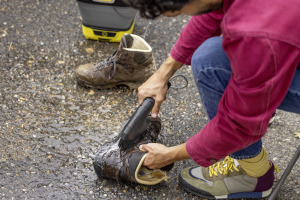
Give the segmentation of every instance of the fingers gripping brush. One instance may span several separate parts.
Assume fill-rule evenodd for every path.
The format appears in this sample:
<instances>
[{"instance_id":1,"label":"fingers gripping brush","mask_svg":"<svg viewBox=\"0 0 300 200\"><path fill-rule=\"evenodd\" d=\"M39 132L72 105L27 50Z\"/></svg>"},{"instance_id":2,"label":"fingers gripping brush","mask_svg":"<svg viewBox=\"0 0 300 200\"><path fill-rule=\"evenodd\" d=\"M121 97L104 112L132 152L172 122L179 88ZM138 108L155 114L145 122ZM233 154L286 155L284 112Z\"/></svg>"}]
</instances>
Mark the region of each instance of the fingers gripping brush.
<instances>
[{"instance_id":1,"label":"fingers gripping brush","mask_svg":"<svg viewBox=\"0 0 300 200\"><path fill-rule=\"evenodd\" d=\"M129 148L145 136L145 130L149 127L151 120L151 116L149 116L150 113L153 107L154 107L155 101L152 97L146 97L137 109L129 120L123 127L120 133L121 138L118 145L120 149L125 149ZM171 86L171 84L169 81L168 84L168 90Z\"/></svg>"},{"instance_id":2,"label":"fingers gripping brush","mask_svg":"<svg viewBox=\"0 0 300 200\"><path fill-rule=\"evenodd\" d=\"M125 125L121 131L120 134L121 137L118 145L121 149L125 149L129 148L137 142L143 137L144 137L145 130L149 127L151 121L151 117L149 115L155 103L155 100L150 97L146 97L134 113L130 119Z\"/></svg>"},{"instance_id":3,"label":"fingers gripping brush","mask_svg":"<svg viewBox=\"0 0 300 200\"><path fill-rule=\"evenodd\" d=\"M144 160L147 153L139 150L139 145L147 143L156 142L161 130L161 119L158 117L154 119L149 115L155 104L155 99L148 97L143 100L143 101L131 117L123 123L118 136L113 141L104 143L99 149L94 158L93 165L96 173L99 178L108 178L146 185L154 185L168 179L167 172L171 170L174 164L173 163L162 168L153 170L145 168L143 165Z\"/></svg>"}]
</instances>

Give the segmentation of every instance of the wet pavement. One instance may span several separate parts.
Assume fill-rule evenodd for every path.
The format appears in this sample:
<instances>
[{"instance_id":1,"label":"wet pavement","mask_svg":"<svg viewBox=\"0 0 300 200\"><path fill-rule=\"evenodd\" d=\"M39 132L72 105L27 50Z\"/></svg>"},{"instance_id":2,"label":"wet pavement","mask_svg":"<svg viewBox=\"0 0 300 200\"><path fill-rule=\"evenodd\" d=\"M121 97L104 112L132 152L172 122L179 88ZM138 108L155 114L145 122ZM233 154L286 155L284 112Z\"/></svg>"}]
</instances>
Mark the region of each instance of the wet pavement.
<instances>
[{"instance_id":1,"label":"wet pavement","mask_svg":"<svg viewBox=\"0 0 300 200\"><path fill-rule=\"evenodd\" d=\"M170 180L155 186L146 186L131 184L104 179L98 180L92 166L92 160L100 145L112 140L118 133L121 125L133 112L137 105L137 93L124 87L107 90L92 90L77 85L74 73L76 66L87 62L98 61L107 57L119 44L86 40L81 31L80 14L75 0L52 1L48 0L0 0L0 139L0 199L200 199L186 192L178 186L178 173L184 168L195 163L190 160L177 162L169 174ZM181 89L170 89L166 101L162 106L160 116L164 125L158 141L169 146L184 142L203 127L208 120L202 107L191 74L191 67L185 66L178 73L185 75L189 81L188 87ZM263 139L270 160L274 161L281 171L276 176L277 182L299 144L299 140L294 134L300 132L300 116L278 110L274 123L269 128L269 132ZM146 39L153 48L156 61L158 67L167 56L179 33L189 18L185 16L174 18L160 18L150 23ZM300 173L299 160L282 188L277 199L300 199ZM134 34L143 35L148 21L137 17Z\"/></svg>"}]
</instances>

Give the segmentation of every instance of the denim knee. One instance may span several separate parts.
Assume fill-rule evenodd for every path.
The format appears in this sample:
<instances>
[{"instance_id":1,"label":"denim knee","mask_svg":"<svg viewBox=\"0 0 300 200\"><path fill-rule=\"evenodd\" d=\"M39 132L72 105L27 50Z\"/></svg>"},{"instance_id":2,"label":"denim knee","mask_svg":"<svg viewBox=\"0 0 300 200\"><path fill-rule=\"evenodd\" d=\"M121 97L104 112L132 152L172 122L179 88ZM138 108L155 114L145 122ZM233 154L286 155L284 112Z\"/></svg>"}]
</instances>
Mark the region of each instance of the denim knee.
<instances>
[{"instance_id":1,"label":"denim knee","mask_svg":"<svg viewBox=\"0 0 300 200\"><path fill-rule=\"evenodd\" d=\"M222 47L222 37L214 37L205 41L195 52L192 58L191 66L195 82L197 86L200 97L203 105L207 113L209 118L211 119L215 116L220 99L226 87L231 75L231 71L230 64L229 60Z\"/></svg>"},{"instance_id":2,"label":"denim knee","mask_svg":"<svg viewBox=\"0 0 300 200\"><path fill-rule=\"evenodd\" d=\"M222 67L220 68L226 67L226 69L231 70L230 67L228 58L224 51L222 47L222 37L212 37L203 42L194 53L192 57L191 63L193 74L197 74L197 72L202 71L206 68L213 67ZM226 63L225 65L223 64Z\"/></svg>"}]
</instances>

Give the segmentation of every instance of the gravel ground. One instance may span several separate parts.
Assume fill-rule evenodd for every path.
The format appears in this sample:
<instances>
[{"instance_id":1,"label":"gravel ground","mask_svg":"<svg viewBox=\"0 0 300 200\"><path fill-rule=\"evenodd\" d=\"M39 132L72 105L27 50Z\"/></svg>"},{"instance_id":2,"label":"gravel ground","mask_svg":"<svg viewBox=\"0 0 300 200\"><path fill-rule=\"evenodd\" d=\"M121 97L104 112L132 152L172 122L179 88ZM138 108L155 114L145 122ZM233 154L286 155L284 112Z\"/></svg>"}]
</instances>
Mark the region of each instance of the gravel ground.
<instances>
[{"instance_id":1,"label":"gravel ground","mask_svg":"<svg viewBox=\"0 0 300 200\"><path fill-rule=\"evenodd\" d=\"M0 177L0 199L201 199L186 192L178 186L178 173L185 167L196 164L190 160L178 162L169 174L169 181L150 187L103 179L98 180L92 166L92 160L100 145L116 136L122 123L133 113L137 105L137 93L124 87L107 90L94 90L81 87L77 85L74 74L76 67L81 64L104 59L117 48L119 44L85 40L81 30L81 21L76 1L62 0L58 1L40 0L0 0L0 111ZM185 75L189 82L188 88L180 89L170 89L167 99L162 106L160 116L163 122L163 129L158 141L169 146L184 142L203 127L208 120L203 109L194 84L189 66L185 66L178 73ZM263 139L270 159L276 163L281 171L276 176L277 182L299 144L299 140L294 134L300 132L300 116L278 110L274 123L269 128L269 132ZM160 18L150 23L146 39L153 48L158 68L167 56L182 28L190 18L184 16L174 18ZM282 187L277 199L300 199L299 188L300 174L298 162ZM134 34L143 35L148 21L137 17Z\"/></svg>"}]
</instances>

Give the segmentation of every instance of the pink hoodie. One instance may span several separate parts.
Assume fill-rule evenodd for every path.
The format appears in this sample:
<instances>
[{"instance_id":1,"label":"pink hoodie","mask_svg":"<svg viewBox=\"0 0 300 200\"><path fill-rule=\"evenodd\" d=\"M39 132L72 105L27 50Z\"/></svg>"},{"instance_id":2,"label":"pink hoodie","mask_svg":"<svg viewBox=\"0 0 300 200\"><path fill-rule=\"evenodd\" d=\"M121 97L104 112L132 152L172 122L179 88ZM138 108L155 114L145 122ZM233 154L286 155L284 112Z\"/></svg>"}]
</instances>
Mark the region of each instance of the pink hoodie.
<instances>
[{"instance_id":1,"label":"pink hoodie","mask_svg":"<svg viewBox=\"0 0 300 200\"><path fill-rule=\"evenodd\" d=\"M222 9L203 15L192 17L187 25L183 30L177 42L171 52L171 57L180 62L189 65L194 51L198 48L201 43L210 37L223 34L223 47L230 60L232 71L232 76L226 89L220 101L217 114L202 130L187 141L186 147L189 154L199 165L206 167L213 164L212 160L220 160L228 155L248 146L262 138L267 131L269 119L284 98L291 82L296 69L300 62L300 0L224 0Z\"/></svg>"}]
</instances>

